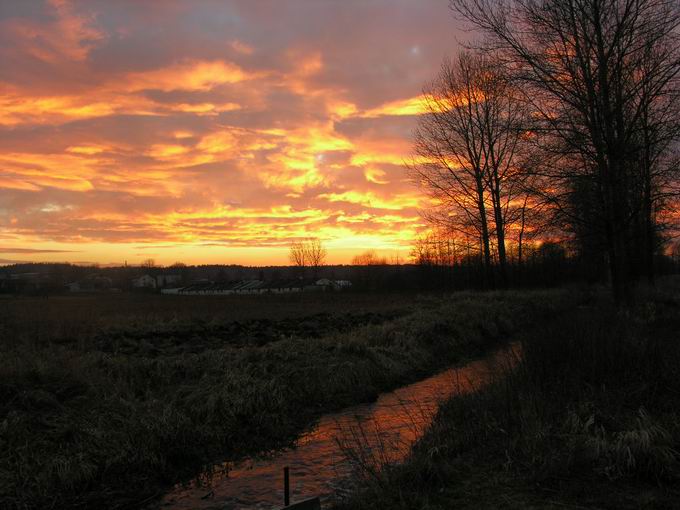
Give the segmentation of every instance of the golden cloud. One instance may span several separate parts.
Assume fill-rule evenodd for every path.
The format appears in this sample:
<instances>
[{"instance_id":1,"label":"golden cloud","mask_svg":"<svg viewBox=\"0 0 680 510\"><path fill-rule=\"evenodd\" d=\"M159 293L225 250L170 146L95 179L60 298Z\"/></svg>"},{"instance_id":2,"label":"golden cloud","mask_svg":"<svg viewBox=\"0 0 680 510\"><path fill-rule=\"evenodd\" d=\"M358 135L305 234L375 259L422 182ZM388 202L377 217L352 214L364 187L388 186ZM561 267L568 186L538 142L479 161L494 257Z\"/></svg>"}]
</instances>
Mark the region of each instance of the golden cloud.
<instances>
[{"instance_id":1,"label":"golden cloud","mask_svg":"<svg viewBox=\"0 0 680 510\"><path fill-rule=\"evenodd\" d=\"M408 208L415 208L419 206L420 202L418 197L401 194L392 196L389 199L381 198L371 192L349 191L339 193L327 193L321 194L318 196L331 202L345 202L362 205L362 206L376 209L397 210Z\"/></svg>"},{"instance_id":2,"label":"golden cloud","mask_svg":"<svg viewBox=\"0 0 680 510\"><path fill-rule=\"evenodd\" d=\"M154 70L127 74L123 88L129 92L133 92L149 89L167 91L185 90L192 91L208 91L221 84L232 84L262 76L262 74L248 73L235 64L221 60L207 61L188 61L178 62L173 65Z\"/></svg>"}]
</instances>

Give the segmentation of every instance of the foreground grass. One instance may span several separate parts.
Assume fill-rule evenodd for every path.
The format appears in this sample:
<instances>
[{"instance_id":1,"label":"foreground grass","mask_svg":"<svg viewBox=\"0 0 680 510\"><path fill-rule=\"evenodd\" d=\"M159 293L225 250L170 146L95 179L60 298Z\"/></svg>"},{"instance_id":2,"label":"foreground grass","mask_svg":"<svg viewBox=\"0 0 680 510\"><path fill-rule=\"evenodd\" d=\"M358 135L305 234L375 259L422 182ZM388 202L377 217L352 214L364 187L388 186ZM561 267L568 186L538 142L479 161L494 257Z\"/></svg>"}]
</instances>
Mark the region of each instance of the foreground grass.
<instances>
[{"instance_id":1,"label":"foreground grass","mask_svg":"<svg viewBox=\"0 0 680 510\"><path fill-rule=\"evenodd\" d=\"M279 320L252 328L204 316L172 321L116 322L69 328L57 334L44 333L39 342L29 340L20 322L5 322L0 371L0 481L0 508L133 508L164 487L218 459L256 452L287 443L324 411L371 399L379 393L467 357L478 355L544 315L566 307L571 300L562 293L459 294L451 297L421 299L409 312L357 318L350 329L323 326L338 319L316 313L311 319L295 318L308 325L291 333L290 324L282 328ZM18 340L12 343L13 327ZM356 314L342 316L351 321Z\"/></svg>"},{"instance_id":2,"label":"foreground grass","mask_svg":"<svg viewBox=\"0 0 680 510\"><path fill-rule=\"evenodd\" d=\"M349 500L340 508L364 509L525 508L678 508L680 489L680 309L678 294L655 294L632 311L620 312L605 303L592 303L564 313L537 328L522 341L523 358L513 369L499 369L496 382L474 394L456 397L443 406L432 427L404 465L384 468L380 478L371 480L363 491Z\"/></svg>"}]
</instances>

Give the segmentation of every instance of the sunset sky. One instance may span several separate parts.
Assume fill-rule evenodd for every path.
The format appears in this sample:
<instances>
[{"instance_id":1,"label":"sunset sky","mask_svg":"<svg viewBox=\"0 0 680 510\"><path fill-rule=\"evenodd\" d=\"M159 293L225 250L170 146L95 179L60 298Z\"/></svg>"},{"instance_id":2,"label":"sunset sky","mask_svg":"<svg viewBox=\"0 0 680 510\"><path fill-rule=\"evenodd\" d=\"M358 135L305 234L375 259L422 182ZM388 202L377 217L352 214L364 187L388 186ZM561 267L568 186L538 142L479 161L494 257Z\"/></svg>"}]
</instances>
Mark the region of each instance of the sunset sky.
<instances>
[{"instance_id":1,"label":"sunset sky","mask_svg":"<svg viewBox=\"0 0 680 510\"><path fill-rule=\"evenodd\" d=\"M26 260L136 264L149 257L164 265L179 261L190 263L286 264L289 242L312 235L324 240L331 263L346 263L357 253L370 247L387 256L408 254L410 242L424 226L417 210L428 203L406 177L402 162L408 155L419 108L419 94L425 82L434 77L444 56L456 53L463 32L457 30L446 0L147 0L0 0L0 264Z\"/></svg>"}]
</instances>

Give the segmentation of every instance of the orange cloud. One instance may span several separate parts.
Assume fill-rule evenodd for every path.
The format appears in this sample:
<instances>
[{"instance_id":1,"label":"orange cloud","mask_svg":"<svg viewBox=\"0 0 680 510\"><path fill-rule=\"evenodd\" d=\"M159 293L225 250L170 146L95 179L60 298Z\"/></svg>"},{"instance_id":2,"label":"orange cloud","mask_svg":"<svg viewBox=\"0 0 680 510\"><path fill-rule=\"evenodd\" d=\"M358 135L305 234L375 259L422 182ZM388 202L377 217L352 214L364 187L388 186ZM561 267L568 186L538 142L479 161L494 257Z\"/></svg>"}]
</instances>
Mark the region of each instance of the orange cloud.
<instances>
[{"instance_id":1,"label":"orange cloud","mask_svg":"<svg viewBox=\"0 0 680 510\"><path fill-rule=\"evenodd\" d=\"M154 102L145 98L132 95L118 95L112 96L105 93L94 93L91 97L85 96L24 96L16 92L0 96L0 125L37 124L57 124L70 121L109 116L120 113L143 115L154 114L154 110L157 106Z\"/></svg>"},{"instance_id":2,"label":"orange cloud","mask_svg":"<svg viewBox=\"0 0 680 510\"><path fill-rule=\"evenodd\" d=\"M347 191L340 193L327 193L319 195L319 198L324 198L331 202L347 202L361 205L369 208L393 210L400 210L406 208L414 208L419 206L420 200L416 197L405 195L392 196L388 199L381 198L370 192Z\"/></svg>"},{"instance_id":3,"label":"orange cloud","mask_svg":"<svg viewBox=\"0 0 680 510\"><path fill-rule=\"evenodd\" d=\"M225 61L215 60L213 61L186 61L162 68L148 71L133 73L126 76L125 90L132 92L148 89L167 91L183 90L196 91L207 91L219 85L236 83L261 76L261 74L253 73L248 73L235 64Z\"/></svg>"},{"instance_id":4,"label":"orange cloud","mask_svg":"<svg viewBox=\"0 0 680 510\"><path fill-rule=\"evenodd\" d=\"M192 17L175 4L151 9L143 3L94 3L53 0L36 16L22 10L0 22L6 45L0 52L9 63L0 77L0 179L0 240L16 249L33 245L42 252L17 252L17 257L48 259L56 253L70 260L123 261L147 246L158 247L160 262L189 261L286 262L289 240L313 236L322 238L339 262L349 262L353 250L405 251L424 226L416 210L424 201L406 179L402 164L409 154L413 117L424 112L418 90L428 75L414 77L400 69L403 57L389 49L390 41L371 27L360 44L347 35L362 24L361 16L352 22L352 29L327 34L278 32L275 38L244 20L258 10L238 12L244 23L236 39L209 32L215 28L204 19L230 19L235 16L228 5L214 7L215 11L192 5ZM162 28L149 32L149 23Z\"/></svg>"},{"instance_id":5,"label":"orange cloud","mask_svg":"<svg viewBox=\"0 0 680 510\"><path fill-rule=\"evenodd\" d=\"M361 117L372 118L383 116L393 116L416 115L422 114L426 112L424 106L423 97L419 95L411 98L390 102L362 113Z\"/></svg>"}]
</instances>

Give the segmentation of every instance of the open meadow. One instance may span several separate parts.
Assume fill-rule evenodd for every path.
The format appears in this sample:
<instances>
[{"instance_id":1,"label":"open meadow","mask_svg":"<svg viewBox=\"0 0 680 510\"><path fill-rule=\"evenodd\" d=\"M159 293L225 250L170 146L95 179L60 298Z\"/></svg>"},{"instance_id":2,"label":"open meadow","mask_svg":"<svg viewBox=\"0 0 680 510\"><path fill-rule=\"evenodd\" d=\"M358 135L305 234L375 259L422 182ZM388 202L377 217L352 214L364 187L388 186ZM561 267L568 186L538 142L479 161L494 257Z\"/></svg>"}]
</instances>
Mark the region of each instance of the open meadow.
<instances>
[{"instance_id":1,"label":"open meadow","mask_svg":"<svg viewBox=\"0 0 680 510\"><path fill-rule=\"evenodd\" d=\"M288 296L183 297L144 294L116 294L100 296L4 299L0 317L2 361L0 369L0 448L7 453L0 460L0 505L4 508L91 507L135 507L156 496L164 487L196 474L216 460L264 451L288 443L323 412L375 398L378 393L479 354L510 339L514 332L573 302L564 292L453 293L451 295L365 294L348 293Z\"/></svg>"}]
</instances>

